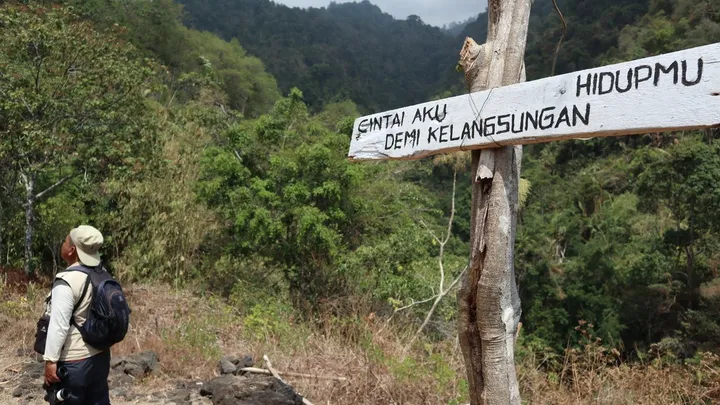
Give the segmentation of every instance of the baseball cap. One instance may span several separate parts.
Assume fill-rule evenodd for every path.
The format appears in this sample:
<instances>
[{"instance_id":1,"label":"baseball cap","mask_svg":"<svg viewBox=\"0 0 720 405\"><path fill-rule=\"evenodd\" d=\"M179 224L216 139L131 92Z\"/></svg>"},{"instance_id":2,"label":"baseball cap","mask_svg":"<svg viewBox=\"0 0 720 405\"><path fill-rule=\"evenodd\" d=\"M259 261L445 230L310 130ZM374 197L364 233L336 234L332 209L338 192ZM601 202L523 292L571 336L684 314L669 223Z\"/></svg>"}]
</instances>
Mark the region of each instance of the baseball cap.
<instances>
[{"instance_id":1,"label":"baseball cap","mask_svg":"<svg viewBox=\"0 0 720 405\"><path fill-rule=\"evenodd\" d=\"M99 265L101 261L99 251L102 246L104 240L102 235L99 230L91 226L82 225L71 230L70 237L77 250L79 261L86 266L94 267Z\"/></svg>"}]
</instances>

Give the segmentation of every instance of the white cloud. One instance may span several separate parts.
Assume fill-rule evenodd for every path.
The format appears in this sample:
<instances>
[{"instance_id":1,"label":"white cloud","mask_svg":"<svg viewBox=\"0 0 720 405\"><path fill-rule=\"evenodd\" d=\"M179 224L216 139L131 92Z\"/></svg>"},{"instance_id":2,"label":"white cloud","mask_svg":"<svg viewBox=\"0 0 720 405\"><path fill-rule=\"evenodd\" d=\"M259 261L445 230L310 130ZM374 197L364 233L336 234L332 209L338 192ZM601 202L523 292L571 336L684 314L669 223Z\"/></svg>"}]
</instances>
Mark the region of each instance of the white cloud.
<instances>
[{"instance_id":1,"label":"white cloud","mask_svg":"<svg viewBox=\"0 0 720 405\"><path fill-rule=\"evenodd\" d=\"M475 17L486 9L487 4L487 0L371 0L372 3L380 7L383 11L388 13L399 19L404 19L410 15L417 15L421 17L423 21L429 24L440 26L456 21L464 21L471 17ZM292 7L323 7L329 4L331 0L274 0L276 3L285 4ZM349 0L336 0L336 2L346 2Z\"/></svg>"}]
</instances>

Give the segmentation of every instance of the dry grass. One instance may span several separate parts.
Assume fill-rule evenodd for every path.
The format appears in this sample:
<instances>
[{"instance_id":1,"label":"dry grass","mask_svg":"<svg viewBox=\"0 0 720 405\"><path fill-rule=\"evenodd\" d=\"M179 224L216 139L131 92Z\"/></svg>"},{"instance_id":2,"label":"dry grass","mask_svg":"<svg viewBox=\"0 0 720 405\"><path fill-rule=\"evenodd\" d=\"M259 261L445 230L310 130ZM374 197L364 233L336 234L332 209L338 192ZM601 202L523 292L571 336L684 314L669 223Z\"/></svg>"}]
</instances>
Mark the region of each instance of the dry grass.
<instances>
[{"instance_id":1,"label":"dry grass","mask_svg":"<svg viewBox=\"0 0 720 405\"><path fill-rule=\"evenodd\" d=\"M455 342L427 344L405 357L401 354L405 341L404 332L389 327L378 334L384 323L370 316L340 320L330 316L320 319L314 328L296 322L280 303L271 303L253 308L243 308L242 313L219 299L199 296L161 286L135 285L126 289L133 311L132 330L126 340L113 349L115 356L151 349L159 353L163 373L145 385L157 385L172 378L206 379L216 374L216 363L222 354L251 354L257 360L267 353L278 370L304 373L348 377L348 382L286 378L296 389L317 404L462 404L467 402L463 362ZM592 343L581 350L568 351L558 372L541 371L542 361L526 355L518 367L524 402L530 404L702 404L720 403L720 359L709 354L685 366L667 364L658 359L642 364L616 366L617 357ZM42 296L32 286L25 295L9 292L0 285L0 340L0 361L23 360L15 355L17 349L30 347Z\"/></svg>"}]
</instances>

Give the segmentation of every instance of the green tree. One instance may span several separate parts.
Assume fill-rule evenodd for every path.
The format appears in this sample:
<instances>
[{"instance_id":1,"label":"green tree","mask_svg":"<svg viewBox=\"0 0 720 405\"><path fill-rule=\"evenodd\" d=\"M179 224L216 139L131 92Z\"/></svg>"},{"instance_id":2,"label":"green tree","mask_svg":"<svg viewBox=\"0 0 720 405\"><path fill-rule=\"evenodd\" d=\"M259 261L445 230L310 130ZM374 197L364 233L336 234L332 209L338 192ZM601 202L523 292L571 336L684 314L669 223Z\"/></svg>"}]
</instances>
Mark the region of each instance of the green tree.
<instances>
[{"instance_id":1,"label":"green tree","mask_svg":"<svg viewBox=\"0 0 720 405\"><path fill-rule=\"evenodd\" d=\"M209 32L202 32L187 28L182 23L183 12L182 6L171 0L148 1L144 0L113 0L91 1L65 0L98 26L110 29L119 24L122 37L127 39L146 55L157 58L169 68L171 79L167 84L171 91L170 101L177 101L178 90L188 90L184 85L189 74L199 74L218 85L218 92L228 95L223 107L235 109L245 116L255 117L269 110L280 95L274 78L266 72L263 63L258 59L249 55L235 38L228 42Z\"/></svg>"},{"instance_id":2,"label":"green tree","mask_svg":"<svg viewBox=\"0 0 720 405\"><path fill-rule=\"evenodd\" d=\"M637 156L634 166L638 177L637 182L638 193L644 197L648 208L657 210L667 209L671 215L674 225L663 234L665 244L672 247L671 255L685 258L684 266L679 266L674 270L686 286L684 305L688 309L697 309L700 301L699 286L709 275L707 266L701 258L713 250L714 246L708 246L703 242L713 234L720 232L720 220L717 214L720 210L720 149L715 145L689 138L665 150L657 150L651 149ZM698 268L704 270L698 274Z\"/></svg>"},{"instance_id":3,"label":"green tree","mask_svg":"<svg viewBox=\"0 0 720 405\"><path fill-rule=\"evenodd\" d=\"M211 69L213 78L221 87L228 97L229 107L248 117L255 117L269 110L280 95L274 78L264 70L264 66L259 59L249 56L236 39L229 42L224 41L210 32L201 32L182 28L187 38L187 43L196 59L188 62L196 65L183 66L188 70L194 70L202 58L205 69Z\"/></svg>"},{"instance_id":4,"label":"green tree","mask_svg":"<svg viewBox=\"0 0 720 405\"><path fill-rule=\"evenodd\" d=\"M315 298L321 291L329 288L327 275L331 263L342 243L342 229L347 223L352 206L349 194L353 181L353 168L347 164L340 153L348 140L342 136L330 133L320 126L310 121L299 91L294 90L287 98L279 101L271 115L261 117L256 123L240 124L230 128L226 135L230 144L225 148L211 148L207 150L199 190L200 196L211 205L219 208L233 224L231 232L235 241L234 251L243 255L260 254L281 267L298 302Z\"/></svg>"},{"instance_id":5,"label":"green tree","mask_svg":"<svg viewBox=\"0 0 720 405\"><path fill-rule=\"evenodd\" d=\"M144 101L147 93L152 91L152 71L147 63L137 58L134 48L115 40L113 36L95 31L89 23L79 20L64 8L47 8L34 4L22 6L7 4L0 8L0 41L3 45L0 60L0 132L5 142L4 150L10 161L10 171L16 174L24 190L25 230L25 272L33 271L32 250L36 204L67 182L81 174L87 177L121 171L129 174L141 169L153 151L154 137L150 111Z\"/></svg>"}]
</instances>

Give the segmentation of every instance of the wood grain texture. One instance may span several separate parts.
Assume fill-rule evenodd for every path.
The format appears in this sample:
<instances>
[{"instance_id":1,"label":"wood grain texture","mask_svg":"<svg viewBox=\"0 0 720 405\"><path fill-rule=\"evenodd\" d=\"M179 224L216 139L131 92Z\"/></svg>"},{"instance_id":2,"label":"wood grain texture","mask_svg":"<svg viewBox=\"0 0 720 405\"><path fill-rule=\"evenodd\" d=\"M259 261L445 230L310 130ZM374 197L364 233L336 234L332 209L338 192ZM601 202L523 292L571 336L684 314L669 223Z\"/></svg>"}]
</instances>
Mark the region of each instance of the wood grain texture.
<instances>
[{"instance_id":1,"label":"wood grain texture","mask_svg":"<svg viewBox=\"0 0 720 405\"><path fill-rule=\"evenodd\" d=\"M356 120L349 153L349 160L419 159L433 154L521 145L569 139L613 136L708 128L720 125L720 43L520 84L508 85L519 81L519 77L495 76L504 70L506 62L493 56L494 42L478 45L473 42L463 46L463 57L474 62L464 64L467 77L478 77L477 81L468 83L472 93L363 117ZM500 35L516 36L520 33L502 28L488 38ZM504 54L507 58L518 53L518 49L509 46ZM483 59L489 59L491 70L481 69ZM483 86L477 83L500 83L480 92ZM508 65L514 72L522 67Z\"/></svg>"},{"instance_id":2,"label":"wood grain texture","mask_svg":"<svg viewBox=\"0 0 720 405\"><path fill-rule=\"evenodd\" d=\"M458 330L460 343L465 361L469 384L471 405L520 405L521 401L515 368L514 347L521 310L514 272L514 245L519 196L518 192L523 146L506 146L492 149L473 150L472 156L474 179L472 193L470 270L463 280L458 296L459 315ZM486 44L478 46L470 39L466 40L460 63L464 67L469 90L495 89L486 94L502 90L501 86L525 81L525 72L523 59L532 0L496 0L489 9L489 30Z\"/></svg>"}]
</instances>

